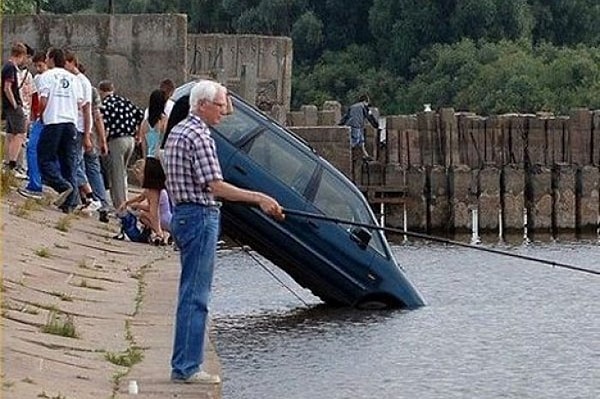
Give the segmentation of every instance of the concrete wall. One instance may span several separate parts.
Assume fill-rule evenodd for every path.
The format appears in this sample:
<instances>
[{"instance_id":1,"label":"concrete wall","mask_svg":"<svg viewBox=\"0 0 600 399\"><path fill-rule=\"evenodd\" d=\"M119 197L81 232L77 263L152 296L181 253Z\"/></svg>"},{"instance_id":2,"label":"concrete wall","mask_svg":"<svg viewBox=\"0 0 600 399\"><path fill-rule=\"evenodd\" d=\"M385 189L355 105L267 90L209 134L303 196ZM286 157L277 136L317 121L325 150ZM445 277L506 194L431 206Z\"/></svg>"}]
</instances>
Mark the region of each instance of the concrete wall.
<instances>
[{"instance_id":1,"label":"concrete wall","mask_svg":"<svg viewBox=\"0 0 600 399\"><path fill-rule=\"evenodd\" d=\"M179 85L187 80L186 59L187 31L187 16L179 14L103 15L52 15L2 16L3 59L7 59L12 41L24 41L36 49L46 49L51 46L68 47L74 50L87 68L86 73L94 85L103 79L111 79L115 84L116 90L141 105L146 105L151 90L157 87L162 78L170 78Z\"/></svg>"},{"instance_id":2,"label":"concrete wall","mask_svg":"<svg viewBox=\"0 0 600 399\"><path fill-rule=\"evenodd\" d=\"M218 78L230 88L258 106L263 111L271 112L275 105L283 106L285 110L289 110L291 99L292 50L292 39L285 37L263 36L255 35L189 34L187 48L188 74L206 77L220 75ZM254 86L246 89L244 85L244 75L248 71L253 75L249 78L255 82Z\"/></svg>"},{"instance_id":3,"label":"concrete wall","mask_svg":"<svg viewBox=\"0 0 600 399\"><path fill-rule=\"evenodd\" d=\"M526 227L529 235L594 232L600 227L600 111L574 109L569 116L507 114L484 117L469 113L457 113L450 108L435 112L424 112L414 115L399 115L386 117L385 143L377 133L368 127L366 137L368 150L376 156L376 162L363 163L355 159L350 176L363 189L379 186L381 192L392 190L404 192L403 204L386 204L386 215L389 225L402 226L404 206L407 212L407 228L420 231L451 233L470 232L473 221L473 211L477 210L479 231L493 233L522 233ZM303 106L300 110L288 113L287 120L293 125L319 125L329 118L330 106L321 110L314 106ZM305 137L316 149L321 146L321 137L331 128L314 126L309 129L312 134ZM322 153L337 165L352 160L352 152L330 154L329 150ZM338 142L328 142L328 148L347 148L348 135L334 135Z\"/></svg>"}]
</instances>

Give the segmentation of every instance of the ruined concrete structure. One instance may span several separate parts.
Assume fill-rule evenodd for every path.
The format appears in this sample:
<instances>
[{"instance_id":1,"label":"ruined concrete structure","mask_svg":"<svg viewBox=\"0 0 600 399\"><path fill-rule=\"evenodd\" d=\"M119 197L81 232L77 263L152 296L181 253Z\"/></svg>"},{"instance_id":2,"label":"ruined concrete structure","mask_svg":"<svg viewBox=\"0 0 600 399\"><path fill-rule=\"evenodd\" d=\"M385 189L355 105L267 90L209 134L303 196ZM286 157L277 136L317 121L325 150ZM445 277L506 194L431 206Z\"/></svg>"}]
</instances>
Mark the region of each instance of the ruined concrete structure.
<instances>
[{"instance_id":1,"label":"ruined concrete structure","mask_svg":"<svg viewBox=\"0 0 600 399\"><path fill-rule=\"evenodd\" d=\"M183 14L59 15L38 15L2 16L3 59L7 59L12 41L23 41L37 49L46 49L51 46L72 48L77 54L86 67L86 74L95 85L102 79L112 79L118 92L130 98L140 105L145 107L150 93L162 79L169 78L179 85L195 77L211 77L219 80L267 111L280 108L285 111L289 109L291 94L292 43L290 38L252 35L217 35L211 34L187 35L187 16Z\"/></svg>"},{"instance_id":2,"label":"ruined concrete structure","mask_svg":"<svg viewBox=\"0 0 600 399\"><path fill-rule=\"evenodd\" d=\"M600 208L599 194L600 136L600 112L577 108L568 116L510 114L484 117L470 113L456 112L452 109L443 109L438 112L424 112L414 115L387 116L385 135L367 127L367 145L371 154L376 154L376 162L365 164L356 161L350 175L365 190L377 188L378 198L372 197L374 204L385 202L387 223L394 226L403 226L405 206L407 229L448 234L471 231L473 210L477 209L479 229L483 232L497 233L501 228L504 233L523 231L526 226L529 234L544 233L556 235L562 232L596 232L599 226ZM288 120L295 125L314 125L329 118L332 107L330 103L325 111L308 106L288 114ZM348 154L348 134L344 127L337 127L338 148L344 149L328 159L343 170ZM332 154L334 142L325 145L315 143L314 148ZM402 193L400 200L386 197L386 192ZM303 129L293 128L301 134Z\"/></svg>"}]
</instances>

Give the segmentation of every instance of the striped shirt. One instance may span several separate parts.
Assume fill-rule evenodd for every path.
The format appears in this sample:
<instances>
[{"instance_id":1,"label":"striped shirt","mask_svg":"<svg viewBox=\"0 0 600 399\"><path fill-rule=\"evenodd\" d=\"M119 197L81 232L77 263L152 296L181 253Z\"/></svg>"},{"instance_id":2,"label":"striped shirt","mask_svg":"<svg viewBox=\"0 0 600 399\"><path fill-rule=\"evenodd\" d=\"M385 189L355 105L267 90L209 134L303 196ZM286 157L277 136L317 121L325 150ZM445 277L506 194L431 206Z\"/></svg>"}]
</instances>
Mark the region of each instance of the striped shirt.
<instances>
[{"instance_id":1,"label":"striped shirt","mask_svg":"<svg viewBox=\"0 0 600 399\"><path fill-rule=\"evenodd\" d=\"M166 186L173 204L186 203L196 203L208 206L218 205L210 191L208 184L213 181L223 180L222 174L216 151L216 146L208 127L201 119L194 115L190 115L172 129L165 144L164 161L166 176Z\"/></svg>"}]
</instances>

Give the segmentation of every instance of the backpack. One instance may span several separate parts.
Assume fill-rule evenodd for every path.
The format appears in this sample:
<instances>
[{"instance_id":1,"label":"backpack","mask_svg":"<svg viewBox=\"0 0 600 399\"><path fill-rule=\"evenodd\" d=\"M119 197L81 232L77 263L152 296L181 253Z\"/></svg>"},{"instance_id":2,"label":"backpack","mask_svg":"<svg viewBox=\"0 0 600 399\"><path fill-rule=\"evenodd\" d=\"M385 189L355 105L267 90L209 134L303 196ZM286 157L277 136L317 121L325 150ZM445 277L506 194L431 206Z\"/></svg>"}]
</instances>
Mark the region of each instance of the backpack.
<instances>
[{"instance_id":1,"label":"backpack","mask_svg":"<svg viewBox=\"0 0 600 399\"><path fill-rule=\"evenodd\" d=\"M148 243L149 238L151 233L151 229L145 227L141 230L138 225L138 220L137 216L130 211L126 211L124 214L119 216L121 223L121 232L113 238L120 240L124 240L126 236L130 241L135 242L141 242Z\"/></svg>"}]
</instances>

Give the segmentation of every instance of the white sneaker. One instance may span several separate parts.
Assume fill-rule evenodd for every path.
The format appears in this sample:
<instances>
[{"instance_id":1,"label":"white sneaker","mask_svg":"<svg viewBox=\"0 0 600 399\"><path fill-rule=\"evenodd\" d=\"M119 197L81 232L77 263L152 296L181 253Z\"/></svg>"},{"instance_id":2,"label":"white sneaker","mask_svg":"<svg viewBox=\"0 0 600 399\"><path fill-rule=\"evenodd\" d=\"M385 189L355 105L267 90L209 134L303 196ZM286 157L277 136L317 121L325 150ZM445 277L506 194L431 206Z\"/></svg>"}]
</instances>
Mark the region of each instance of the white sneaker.
<instances>
[{"instance_id":1,"label":"white sneaker","mask_svg":"<svg viewBox=\"0 0 600 399\"><path fill-rule=\"evenodd\" d=\"M191 376L186 379L176 378L171 377L171 381L175 383L194 384L194 383L199 384L218 384L222 381L218 375L213 375L201 370L201 371L197 372Z\"/></svg>"},{"instance_id":2,"label":"white sneaker","mask_svg":"<svg viewBox=\"0 0 600 399\"><path fill-rule=\"evenodd\" d=\"M13 171L15 177L21 180L27 180L28 178L26 171L19 167L16 167Z\"/></svg>"},{"instance_id":3,"label":"white sneaker","mask_svg":"<svg viewBox=\"0 0 600 399\"><path fill-rule=\"evenodd\" d=\"M18 193L27 198L40 199L44 198L42 192L37 192L24 188L20 188L16 191L18 191Z\"/></svg>"},{"instance_id":4,"label":"white sneaker","mask_svg":"<svg viewBox=\"0 0 600 399\"><path fill-rule=\"evenodd\" d=\"M101 202L97 200L92 200L87 204L86 209L92 212L98 211L102 206Z\"/></svg>"}]
</instances>

